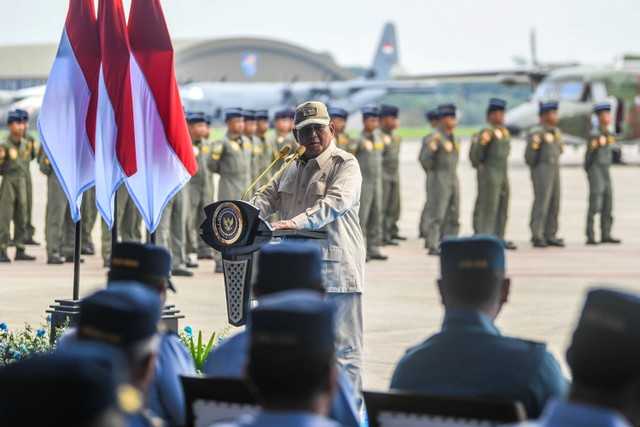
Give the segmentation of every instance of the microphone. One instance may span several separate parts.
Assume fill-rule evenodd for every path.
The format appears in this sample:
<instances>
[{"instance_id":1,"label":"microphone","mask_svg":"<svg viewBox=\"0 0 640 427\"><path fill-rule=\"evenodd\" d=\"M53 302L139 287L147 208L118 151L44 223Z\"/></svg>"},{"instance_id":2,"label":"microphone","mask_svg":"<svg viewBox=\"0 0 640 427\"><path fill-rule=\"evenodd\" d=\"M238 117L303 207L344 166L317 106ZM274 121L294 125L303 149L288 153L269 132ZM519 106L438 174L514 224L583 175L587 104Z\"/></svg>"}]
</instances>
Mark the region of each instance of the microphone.
<instances>
[{"instance_id":1,"label":"microphone","mask_svg":"<svg viewBox=\"0 0 640 427\"><path fill-rule=\"evenodd\" d=\"M246 196L257 184L277 162L288 155L292 148L288 144L282 147L279 153L275 159L262 173L251 185L243 194L240 200L243 200Z\"/></svg>"},{"instance_id":2,"label":"microphone","mask_svg":"<svg viewBox=\"0 0 640 427\"><path fill-rule=\"evenodd\" d=\"M274 175L258 192L254 198L253 203L254 205L258 198L275 179L286 169L299 157L306 151L306 147L300 145L297 149L293 156L290 157L285 163L282 168L277 171Z\"/></svg>"}]
</instances>

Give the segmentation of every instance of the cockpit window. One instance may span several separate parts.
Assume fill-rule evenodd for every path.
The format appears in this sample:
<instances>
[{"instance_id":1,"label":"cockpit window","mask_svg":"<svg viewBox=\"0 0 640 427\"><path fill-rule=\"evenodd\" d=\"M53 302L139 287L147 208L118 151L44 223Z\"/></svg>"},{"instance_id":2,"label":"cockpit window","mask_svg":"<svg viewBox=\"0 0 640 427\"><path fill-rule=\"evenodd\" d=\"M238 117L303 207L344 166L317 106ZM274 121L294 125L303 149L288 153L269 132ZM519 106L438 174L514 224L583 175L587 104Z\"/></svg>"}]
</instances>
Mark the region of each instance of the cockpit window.
<instances>
[{"instance_id":1,"label":"cockpit window","mask_svg":"<svg viewBox=\"0 0 640 427\"><path fill-rule=\"evenodd\" d=\"M541 101L551 99L552 97L552 92L553 86L551 83L547 82L543 82L538 85L532 99Z\"/></svg>"},{"instance_id":2,"label":"cockpit window","mask_svg":"<svg viewBox=\"0 0 640 427\"><path fill-rule=\"evenodd\" d=\"M560 84L557 96L557 99L561 101L578 101L582 100L582 96L584 88L584 82L564 82Z\"/></svg>"},{"instance_id":3,"label":"cockpit window","mask_svg":"<svg viewBox=\"0 0 640 427\"><path fill-rule=\"evenodd\" d=\"M607 100L607 91L606 86L603 82L599 81L595 81L591 83L591 100L594 102L603 102Z\"/></svg>"}]
</instances>

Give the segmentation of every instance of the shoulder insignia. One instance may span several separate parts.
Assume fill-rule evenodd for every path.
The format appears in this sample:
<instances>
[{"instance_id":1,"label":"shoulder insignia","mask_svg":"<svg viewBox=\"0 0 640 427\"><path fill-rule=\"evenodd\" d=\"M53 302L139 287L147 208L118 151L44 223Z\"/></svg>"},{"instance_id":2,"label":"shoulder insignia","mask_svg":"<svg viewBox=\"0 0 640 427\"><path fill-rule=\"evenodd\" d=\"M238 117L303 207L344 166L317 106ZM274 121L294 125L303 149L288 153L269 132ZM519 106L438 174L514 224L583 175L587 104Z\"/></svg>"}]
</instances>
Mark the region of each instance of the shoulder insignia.
<instances>
[{"instance_id":1,"label":"shoulder insignia","mask_svg":"<svg viewBox=\"0 0 640 427\"><path fill-rule=\"evenodd\" d=\"M594 151L597 149L598 145L598 140L594 138L589 143L589 150L593 152Z\"/></svg>"},{"instance_id":2,"label":"shoulder insignia","mask_svg":"<svg viewBox=\"0 0 640 427\"><path fill-rule=\"evenodd\" d=\"M429 143L429 150L433 152L437 152L439 147L439 143L438 145L439 139L437 138L432 138L430 142Z\"/></svg>"},{"instance_id":3,"label":"shoulder insignia","mask_svg":"<svg viewBox=\"0 0 640 427\"><path fill-rule=\"evenodd\" d=\"M4 159L6 156L6 151L5 147L0 146L0 159Z\"/></svg>"},{"instance_id":4,"label":"shoulder insignia","mask_svg":"<svg viewBox=\"0 0 640 427\"><path fill-rule=\"evenodd\" d=\"M365 140L363 145L367 151L372 151L373 149L373 144L371 140Z\"/></svg>"},{"instance_id":5,"label":"shoulder insignia","mask_svg":"<svg viewBox=\"0 0 640 427\"><path fill-rule=\"evenodd\" d=\"M201 149L203 153L207 154L210 150L209 146L207 145L203 145L202 149Z\"/></svg>"},{"instance_id":6,"label":"shoulder insignia","mask_svg":"<svg viewBox=\"0 0 640 427\"><path fill-rule=\"evenodd\" d=\"M218 156L222 154L224 150L224 145L222 142L218 142L214 144L212 149L213 153L218 155Z\"/></svg>"},{"instance_id":7,"label":"shoulder insignia","mask_svg":"<svg viewBox=\"0 0 640 427\"><path fill-rule=\"evenodd\" d=\"M17 159L18 155L18 151L14 148L13 147L9 149L9 157L13 160Z\"/></svg>"},{"instance_id":8,"label":"shoulder insignia","mask_svg":"<svg viewBox=\"0 0 640 427\"><path fill-rule=\"evenodd\" d=\"M198 156L200 152L200 151L198 147L194 145L193 148L193 150L194 156Z\"/></svg>"},{"instance_id":9,"label":"shoulder insignia","mask_svg":"<svg viewBox=\"0 0 640 427\"><path fill-rule=\"evenodd\" d=\"M482 146L486 146L492 139L492 135L490 131L486 130L482 132L480 138L480 143Z\"/></svg>"},{"instance_id":10,"label":"shoulder insignia","mask_svg":"<svg viewBox=\"0 0 640 427\"><path fill-rule=\"evenodd\" d=\"M211 157L212 159L218 161L216 160L220 160L221 156L220 154L213 152L215 153L212 153Z\"/></svg>"},{"instance_id":11,"label":"shoulder insignia","mask_svg":"<svg viewBox=\"0 0 640 427\"><path fill-rule=\"evenodd\" d=\"M535 151L539 150L540 146L540 143L538 142L532 142L531 147L531 148Z\"/></svg>"},{"instance_id":12,"label":"shoulder insignia","mask_svg":"<svg viewBox=\"0 0 640 427\"><path fill-rule=\"evenodd\" d=\"M541 135L538 133L534 133L532 137L532 142L536 144L540 144L542 142Z\"/></svg>"}]
</instances>

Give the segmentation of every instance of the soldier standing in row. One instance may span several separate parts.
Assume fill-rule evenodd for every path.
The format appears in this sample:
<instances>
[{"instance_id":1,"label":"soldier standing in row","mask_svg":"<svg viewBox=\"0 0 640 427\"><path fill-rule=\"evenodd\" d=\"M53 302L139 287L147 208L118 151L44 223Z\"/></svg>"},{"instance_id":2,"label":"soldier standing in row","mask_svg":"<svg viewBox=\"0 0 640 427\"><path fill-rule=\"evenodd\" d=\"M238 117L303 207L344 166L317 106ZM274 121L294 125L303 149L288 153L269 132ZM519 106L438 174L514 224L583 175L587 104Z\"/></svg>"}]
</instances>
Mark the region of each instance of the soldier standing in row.
<instances>
[{"instance_id":1,"label":"soldier standing in row","mask_svg":"<svg viewBox=\"0 0 640 427\"><path fill-rule=\"evenodd\" d=\"M18 112L13 111L8 113L7 124L10 133L0 144L0 173L3 177L0 187L0 262L11 262L6 252L10 236L10 222L14 221L14 241L16 248L15 260L34 261L35 257L27 255L25 251L27 216L27 177L31 154L28 147L28 143L24 137L24 125L22 116Z\"/></svg>"},{"instance_id":2,"label":"soldier standing in row","mask_svg":"<svg viewBox=\"0 0 640 427\"><path fill-rule=\"evenodd\" d=\"M250 177L251 183L262 173L263 169L261 168L263 163L263 145L260 139L256 135L257 127L256 112L252 110L247 110L243 109L244 127L243 135L251 144L251 172Z\"/></svg>"},{"instance_id":3,"label":"soldier standing in row","mask_svg":"<svg viewBox=\"0 0 640 427\"><path fill-rule=\"evenodd\" d=\"M214 142L211 155L207 161L207 166L210 172L220 174L217 200L239 200L251 183L251 172L252 144L243 134L245 125L243 113L240 108L230 108L225 110L225 120L227 127L226 134ZM214 251L214 256L216 260L216 272L223 272L222 260L219 252Z\"/></svg>"},{"instance_id":4,"label":"soldier standing in row","mask_svg":"<svg viewBox=\"0 0 640 427\"><path fill-rule=\"evenodd\" d=\"M120 241L135 241L140 242L142 239L141 229L142 217L129 192L125 184L123 182L116 191L117 196L116 213L117 225L117 229ZM109 229L106 222L102 219L102 245L101 249L103 260L103 267L110 267L109 261L111 257L112 233Z\"/></svg>"},{"instance_id":5,"label":"soldier standing in row","mask_svg":"<svg viewBox=\"0 0 640 427\"><path fill-rule=\"evenodd\" d=\"M206 217L204 211L204 207L213 202L213 194L211 174L206 167L206 162L210 155L210 147L208 142L204 137L207 130L207 118L205 114L201 112L195 113L187 113L187 121L194 154L198 168L196 175L192 176L188 184L189 192L189 202L190 208L187 213L186 242L187 240L187 253L196 253L198 259L213 259L211 248L204 243L199 237L198 232L199 227Z\"/></svg>"},{"instance_id":6,"label":"soldier standing in row","mask_svg":"<svg viewBox=\"0 0 640 427\"><path fill-rule=\"evenodd\" d=\"M428 154L426 162L428 173L427 201L428 207L428 219L427 246L429 250L428 255L440 256L439 242L444 237L457 236L459 231L459 182L457 174L457 168L460 145L459 138L455 136L454 131L456 127L456 106L452 104L443 104L438 107L440 123L428 145Z\"/></svg>"},{"instance_id":7,"label":"soldier standing in row","mask_svg":"<svg viewBox=\"0 0 640 427\"><path fill-rule=\"evenodd\" d=\"M398 126L398 116L399 110L397 107L389 105L382 105L380 108L380 131L384 145L383 156L382 179L383 190L382 207L383 227L382 244L396 245L395 240L406 240L406 237L400 236L397 224L401 212L400 189L399 160L400 150L402 139L395 131Z\"/></svg>"},{"instance_id":8,"label":"soldier standing in row","mask_svg":"<svg viewBox=\"0 0 640 427\"><path fill-rule=\"evenodd\" d=\"M37 151L36 142L33 136L29 132L29 114L25 110L17 109L15 111L19 113L22 117L24 126L24 138L26 139L29 153L29 160L27 172L27 221L25 242L25 245L34 245L39 247L40 243L34 240L35 228L32 222L33 198L33 188L32 177L29 165L31 161L35 160L37 156Z\"/></svg>"},{"instance_id":9,"label":"soldier standing in row","mask_svg":"<svg viewBox=\"0 0 640 427\"><path fill-rule=\"evenodd\" d=\"M345 131L349 114L345 109L332 107L328 109L331 121L334 125L335 131L335 140L337 147L347 151L350 143L350 139L349 135Z\"/></svg>"},{"instance_id":10,"label":"soldier standing in row","mask_svg":"<svg viewBox=\"0 0 640 427\"><path fill-rule=\"evenodd\" d=\"M45 227L45 237L47 256L47 263L57 265L64 264L64 260L61 255L61 245L63 240L65 216L68 209L68 202L66 196L58 178L51 165L51 162L42 149L39 155L39 167L41 172L47 176L47 197Z\"/></svg>"},{"instance_id":11,"label":"soldier standing in row","mask_svg":"<svg viewBox=\"0 0 640 427\"><path fill-rule=\"evenodd\" d=\"M382 230L382 152L384 148L380 135L377 129L379 125L379 110L374 107L366 107L361 110L363 119L363 130L359 135L351 139L348 151L355 156L359 163L362 176L359 216L360 226L366 242L366 260L387 260L387 256L380 253L379 248L381 244Z\"/></svg>"},{"instance_id":12,"label":"soldier standing in row","mask_svg":"<svg viewBox=\"0 0 640 427\"><path fill-rule=\"evenodd\" d=\"M268 137L266 135L270 128L268 112L267 110L258 110L255 115L256 119L256 139L261 147L260 150L262 153L259 157L260 166L259 167L260 174L267 169L273 160L272 154L274 149L270 144ZM266 184L273 174L273 170L267 173L257 184L256 188L260 188Z\"/></svg>"},{"instance_id":13,"label":"soldier standing in row","mask_svg":"<svg viewBox=\"0 0 640 427\"><path fill-rule=\"evenodd\" d=\"M291 109L285 109L276 112L274 120L274 130L276 131L269 135L268 139L269 143L273 150L273 160L277 157L281 149L286 145L290 146L292 154L299 147L293 135L293 120L295 115L295 111ZM280 159L274 167L274 171L280 169L284 163L284 159Z\"/></svg>"},{"instance_id":14,"label":"soldier standing in row","mask_svg":"<svg viewBox=\"0 0 640 427\"><path fill-rule=\"evenodd\" d=\"M431 131L423 138L418 159L427 176L425 189L428 193L429 167L430 161L429 159L430 155L429 144L439 123L440 116L437 107L427 112L425 116L431 127ZM428 230L428 221L429 199L427 196L421 215L419 226L419 237L425 239L425 247L427 247L426 241Z\"/></svg>"},{"instance_id":15,"label":"soldier standing in row","mask_svg":"<svg viewBox=\"0 0 640 427\"><path fill-rule=\"evenodd\" d=\"M473 217L474 219L474 233L493 235L502 240L506 249L516 250L516 245L512 242L504 240L505 228L508 215L508 207L510 191L507 170L508 157L510 152L510 132L504 127L505 117L506 101L491 97L487 111L487 126L481 129L472 143L469 156L472 164L477 171L477 196Z\"/></svg>"},{"instance_id":16,"label":"soldier standing in row","mask_svg":"<svg viewBox=\"0 0 640 427\"><path fill-rule=\"evenodd\" d=\"M615 137L609 130L611 119L610 111L612 106L608 103L601 103L594 106L594 112L597 116L598 124L590 133L588 139L588 145L585 158L584 167L587 173L590 192L586 231L588 245L596 245L594 230L594 216L600 213L601 243L621 243L620 239L613 238L610 233L613 220L612 213L612 187L609 169L612 159L612 147L615 142Z\"/></svg>"},{"instance_id":17,"label":"soldier standing in row","mask_svg":"<svg viewBox=\"0 0 640 427\"><path fill-rule=\"evenodd\" d=\"M554 101L540 102L539 109L540 123L529 130L525 155L525 162L530 167L534 193L534 202L532 208L530 224L533 246L537 248L544 248L550 246L565 247L563 239L556 237L558 226L558 219L560 203L560 169L559 160L563 150L562 134L557 125L559 120L558 111L558 103Z\"/></svg>"}]
</instances>

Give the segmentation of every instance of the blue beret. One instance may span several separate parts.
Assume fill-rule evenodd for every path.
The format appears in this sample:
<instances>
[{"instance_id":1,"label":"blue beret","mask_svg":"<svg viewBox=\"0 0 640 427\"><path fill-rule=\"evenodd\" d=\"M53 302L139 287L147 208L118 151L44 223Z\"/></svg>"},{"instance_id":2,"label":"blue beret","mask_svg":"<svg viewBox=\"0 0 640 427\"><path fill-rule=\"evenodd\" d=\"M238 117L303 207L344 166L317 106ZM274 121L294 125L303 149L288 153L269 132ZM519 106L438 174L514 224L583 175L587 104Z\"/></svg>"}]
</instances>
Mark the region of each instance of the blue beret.
<instances>
[{"instance_id":1,"label":"blue beret","mask_svg":"<svg viewBox=\"0 0 640 427\"><path fill-rule=\"evenodd\" d=\"M192 124L206 122L206 116L204 112L187 112L186 116L187 122L187 123Z\"/></svg>"},{"instance_id":2,"label":"blue beret","mask_svg":"<svg viewBox=\"0 0 640 427\"><path fill-rule=\"evenodd\" d=\"M322 288L322 258L320 250L313 245L298 243L284 243L278 244L269 244L264 246L259 253L258 264L257 283L262 293L272 293L295 288Z\"/></svg>"},{"instance_id":3,"label":"blue beret","mask_svg":"<svg viewBox=\"0 0 640 427\"><path fill-rule=\"evenodd\" d=\"M125 286L111 286L104 290L99 291L81 301L78 325L78 339L90 339L105 342L118 346L124 347L150 337L157 333L157 325L160 319L160 300L158 294L139 282L133 283L120 282Z\"/></svg>"},{"instance_id":4,"label":"blue beret","mask_svg":"<svg viewBox=\"0 0 640 427\"><path fill-rule=\"evenodd\" d=\"M597 114L603 111L611 111L611 104L607 102L602 102L594 105L593 111L596 115Z\"/></svg>"},{"instance_id":5,"label":"blue beret","mask_svg":"<svg viewBox=\"0 0 640 427\"><path fill-rule=\"evenodd\" d=\"M442 117L455 116L456 114L456 105L452 103L446 103L439 106L438 105L439 116Z\"/></svg>"},{"instance_id":6,"label":"blue beret","mask_svg":"<svg viewBox=\"0 0 640 427\"><path fill-rule=\"evenodd\" d=\"M614 389L622 387L640 376L640 321L640 298L636 295L626 292L607 289L595 289L588 293L583 309L567 353L567 361L572 371L574 381L582 384L586 384L599 388L609 388Z\"/></svg>"},{"instance_id":7,"label":"blue beret","mask_svg":"<svg viewBox=\"0 0 640 427\"><path fill-rule=\"evenodd\" d=\"M391 105L386 105L384 104L380 106L380 110L379 111L380 117L390 116L397 117L400 110L396 107Z\"/></svg>"},{"instance_id":8,"label":"blue beret","mask_svg":"<svg viewBox=\"0 0 640 427\"><path fill-rule=\"evenodd\" d=\"M427 112L425 116L428 121L430 121L438 119L440 117L440 113L437 107L434 109L430 110Z\"/></svg>"},{"instance_id":9,"label":"blue beret","mask_svg":"<svg viewBox=\"0 0 640 427\"><path fill-rule=\"evenodd\" d=\"M340 108L336 107L332 107L328 109L329 116L332 117L330 118L337 117L342 118L346 120L347 119L348 119L349 114L347 110Z\"/></svg>"},{"instance_id":10,"label":"blue beret","mask_svg":"<svg viewBox=\"0 0 640 427\"><path fill-rule=\"evenodd\" d=\"M261 299L260 304L252 312L251 316L252 322L250 330L251 345L254 350L257 348L275 350L297 350L310 351L329 348L334 345L335 338L334 325L334 310L332 305L316 292L305 290L292 290L278 293Z\"/></svg>"},{"instance_id":11,"label":"blue beret","mask_svg":"<svg viewBox=\"0 0 640 427\"><path fill-rule=\"evenodd\" d=\"M56 426L89 425L99 413L109 408L117 408L117 389L124 375L121 367L126 366L126 360L123 354L115 349L104 345L77 342L70 351L60 351L15 362L0 371L0 426L32 426L39 425Z\"/></svg>"},{"instance_id":12,"label":"blue beret","mask_svg":"<svg viewBox=\"0 0 640 427\"><path fill-rule=\"evenodd\" d=\"M19 113L16 111L9 111L7 118L7 124L9 124L13 122L17 122L22 123L23 121L23 116Z\"/></svg>"},{"instance_id":13,"label":"blue beret","mask_svg":"<svg viewBox=\"0 0 640 427\"><path fill-rule=\"evenodd\" d=\"M377 107L362 107L361 111L363 118L374 117L379 117L379 111Z\"/></svg>"},{"instance_id":14,"label":"blue beret","mask_svg":"<svg viewBox=\"0 0 640 427\"><path fill-rule=\"evenodd\" d=\"M246 120L255 121L256 119L256 112L253 110L247 110L243 109L242 111L244 119Z\"/></svg>"},{"instance_id":15,"label":"blue beret","mask_svg":"<svg viewBox=\"0 0 640 427\"><path fill-rule=\"evenodd\" d=\"M504 111L506 108L506 101L498 98L491 98L489 101L488 110L489 112L494 111Z\"/></svg>"},{"instance_id":16,"label":"blue beret","mask_svg":"<svg viewBox=\"0 0 640 427\"><path fill-rule=\"evenodd\" d=\"M256 113L256 120L269 120L269 114L267 110L257 110Z\"/></svg>"},{"instance_id":17,"label":"blue beret","mask_svg":"<svg viewBox=\"0 0 640 427\"><path fill-rule=\"evenodd\" d=\"M440 262L441 266L441 274L443 277L447 274L454 273L476 273L488 271L504 270L505 266L504 246L502 241L493 236L477 235L472 237L456 238L447 238L442 241L440 246L441 250Z\"/></svg>"},{"instance_id":18,"label":"blue beret","mask_svg":"<svg viewBox=\"0 0 640 427\"><path fill-rule=\"evenodd\" d=\"M243 117L243 112L241 108L227 108L224 110L225 120L226 121L230 119L239 117Z\"/></svg>"},{"instance_id":19,"label":"blue beret","mask_svg":"<svg viewBox=\"0 0 640 427\"><path fill-rule=\"evenodd\" d=\"M294 110L290 108L287 108L282 110L276 111L275 116L275 120L282 119L294 119L295 117L295 110Z\"/></svg>"},{"instance_id":20,"label":"blue beret","mask_svg":"<svg viewBox=\"0 0 640 427\"><path fill-rule=\"evenodd\" d=\"M558 109L558 102L556 101L544 101L539 103L539 114L542 114L549 111L556 110Z\"/></svg>"},{"instance_id":21,"label":"blue beret","mask_svg":"<svg viewBox=\"0 0 640 427\"><path fill-rule=\"evenodd\" d=\"M128 280L138 280L141 275L159 276L168 279L168 286L172 291L176 291L174 285L170 279L172 267L172 256L164 247L149 243L131 242L120 242L115 245L112 255L111 262L111 271L129 275Z\"/></svg>"},{"instance_id":22,"label":"blue beret","mask_svg":"<svg viewBox=\"0 0 640 427\"><path fill-rule=\"evenodd\" d=\"M27 111L20 109L16 109L15 112L16 112L22 116L23 121L29 121L29 114Z\"/></svg>"}]
</instances>

